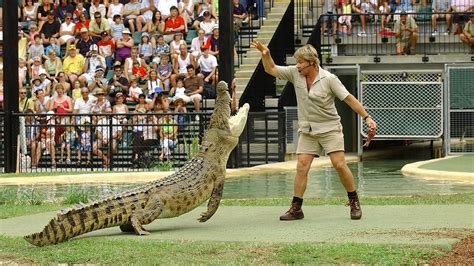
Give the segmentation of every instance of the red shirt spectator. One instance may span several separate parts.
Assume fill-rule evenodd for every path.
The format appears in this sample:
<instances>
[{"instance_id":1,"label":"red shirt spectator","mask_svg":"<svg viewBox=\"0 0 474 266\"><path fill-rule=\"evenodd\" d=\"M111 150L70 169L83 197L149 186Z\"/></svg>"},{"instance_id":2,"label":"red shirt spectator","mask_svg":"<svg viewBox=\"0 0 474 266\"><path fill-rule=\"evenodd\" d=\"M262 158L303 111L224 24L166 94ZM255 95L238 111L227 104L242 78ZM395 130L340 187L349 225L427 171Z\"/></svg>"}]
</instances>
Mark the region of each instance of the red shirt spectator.
<instances>
[{"instance_id":1,"label":"red shirt spectator","mask_svg":"<svg viewBox=\"0 0 474 266\"><path fill-rule=\"evenodd\" d=\"M173 12L171 12L171 16L167 19L166 18L165 27L165 33L168 34L172 34L176 33L175 30L176 29L182 26L183 26L183 29L179 31L184 34L185 32L184 28L185 24L185 20L180 16L173 16Z\"/></svg>"}]
</instances>

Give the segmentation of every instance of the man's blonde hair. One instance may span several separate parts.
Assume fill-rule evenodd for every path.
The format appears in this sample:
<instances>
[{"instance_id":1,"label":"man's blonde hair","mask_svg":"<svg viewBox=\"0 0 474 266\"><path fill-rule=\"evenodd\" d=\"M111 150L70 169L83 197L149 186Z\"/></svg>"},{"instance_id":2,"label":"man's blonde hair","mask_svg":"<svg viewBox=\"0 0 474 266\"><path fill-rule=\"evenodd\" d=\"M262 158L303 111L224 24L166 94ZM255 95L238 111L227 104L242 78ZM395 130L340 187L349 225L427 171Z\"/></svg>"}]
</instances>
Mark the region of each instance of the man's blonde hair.
<instances>
[{"instance_id":1,"label":"man's blonde hair","mask_svg":"<svg viewBox=\"0 0 474 266\"><path fill-rule=\"evenodd\" d=\"M320 63L316 49L310 44L306 44L298 49L297 50L294 54L294 58L298 60L304 60L309 62L317 66L319 66Z\"/></svg>"}]
</instances>

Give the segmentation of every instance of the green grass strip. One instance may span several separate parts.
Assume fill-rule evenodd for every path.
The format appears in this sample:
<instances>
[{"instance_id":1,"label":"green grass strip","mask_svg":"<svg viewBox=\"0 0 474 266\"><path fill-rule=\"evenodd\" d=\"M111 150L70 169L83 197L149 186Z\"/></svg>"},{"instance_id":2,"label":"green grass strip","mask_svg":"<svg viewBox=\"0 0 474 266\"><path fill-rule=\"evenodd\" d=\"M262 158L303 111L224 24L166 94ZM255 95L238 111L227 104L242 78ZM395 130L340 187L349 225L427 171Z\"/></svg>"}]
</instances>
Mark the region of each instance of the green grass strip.
<instances>
[{"instance_id":1,"label":"green grass strip","mask_svg":"<svg viewBox=\"0 0 474 266\"><path fill-rule=\"evenodd\" d=\"M311 243L279 244L236 242L180 241L170 241L150 240L145 237L137 237L138 240L105 238L92 238L78 239L55 245L40 248L32 246L21 238L0 236L0 261L7 261L22 264L56 264L60 263L75 264L93 264L150 265L189 265L204 264L208 265L263 264L346 264L412 264L427 263L446 252L433 247L427 247L411 245L387 245Z\"/></svg>"}]
</instances>

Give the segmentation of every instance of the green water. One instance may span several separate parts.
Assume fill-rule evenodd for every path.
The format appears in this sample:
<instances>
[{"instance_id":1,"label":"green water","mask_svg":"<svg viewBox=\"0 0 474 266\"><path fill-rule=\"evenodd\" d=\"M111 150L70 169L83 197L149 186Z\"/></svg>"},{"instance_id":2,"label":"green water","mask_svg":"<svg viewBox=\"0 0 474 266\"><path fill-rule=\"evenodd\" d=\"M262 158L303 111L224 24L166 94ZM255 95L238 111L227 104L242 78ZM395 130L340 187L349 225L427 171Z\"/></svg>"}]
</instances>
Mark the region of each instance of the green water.
<instances>
[{"instance_id":1,"label":"green water","mask_svg":"<svg viewBox=\"0 0 474 266\"><path fill-rule=\"evenodd\" d=\"M400 169L404 165L415 160L386 160L366 161L358 163L348 164L356 179L358 193L367 196L394 196L401 195L444 194L474 191L474 185L465 184L448 181L427 180L420 178L406 177L401 174ZM244 176L233 178L227 178L223 197L228 199L245 198L266 198L289 197L293 196L293 185L294 171L266 173L260 175ZM12 198L12 194L16 194L18 198L25 200L36 198L51 200L64 197L72 192L86 194L91 199L101 198L106 196L139 186L141 184L98 184L25 185L17 186L0 186L0 203ZM345 191L339 181L336 171L331 166L320 169L311 169L305 197L322 197L345 196Z\"/></svg>"}]
</instances>

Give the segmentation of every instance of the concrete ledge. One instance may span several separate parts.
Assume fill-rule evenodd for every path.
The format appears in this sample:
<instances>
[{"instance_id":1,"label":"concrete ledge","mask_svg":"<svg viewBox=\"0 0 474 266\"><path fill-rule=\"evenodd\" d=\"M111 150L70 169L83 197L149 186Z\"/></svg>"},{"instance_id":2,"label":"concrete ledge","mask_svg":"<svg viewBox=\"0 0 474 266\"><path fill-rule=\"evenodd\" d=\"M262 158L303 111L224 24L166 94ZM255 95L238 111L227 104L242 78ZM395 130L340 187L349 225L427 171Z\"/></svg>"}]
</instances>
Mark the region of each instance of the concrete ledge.
<instances>
[{"instance_id":1,"label":"concrete ledge","mask_svg":"<svg viewBox=\"0 0 474 266\"><path fill-rule=\"evenodd\" d=\"M84 174L49 176L23 177L14 177L0 178L0 185L40 184L64 184L87 183L143 183L161 179L175 173L173 171L161 172L131 172L109 173L105 172L101 173ZM296 160L291 161L261 165L253 167L233 169L227 169L227 178L237 177L245 175L249 175L258 173L282 171L291 171L296 169ZM312 167L322 167L331 165L329 157L322 157L313 161ZM346 155L346 162L357 162L359 157Z\"/></svg>"},{"instance_id":2,"label":"concrete ledge","mask_svg":"<svg viewBox=\"0 0 474 266\"><path fill-rule=\"evenodd\" d=\"M418 162L405 165L401 170L402 174L407 175L405 176L420 177L425 179L444 180L455 181L463 183L474 184L474 173L464 172L458 172L444 171L424 169L420 168L424 165L429 163L442 161L447 159L459 157L460 156L448 156L448 157Z\"/></svg>"}]
</instances>

